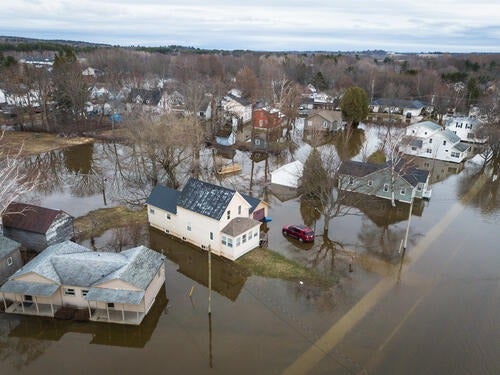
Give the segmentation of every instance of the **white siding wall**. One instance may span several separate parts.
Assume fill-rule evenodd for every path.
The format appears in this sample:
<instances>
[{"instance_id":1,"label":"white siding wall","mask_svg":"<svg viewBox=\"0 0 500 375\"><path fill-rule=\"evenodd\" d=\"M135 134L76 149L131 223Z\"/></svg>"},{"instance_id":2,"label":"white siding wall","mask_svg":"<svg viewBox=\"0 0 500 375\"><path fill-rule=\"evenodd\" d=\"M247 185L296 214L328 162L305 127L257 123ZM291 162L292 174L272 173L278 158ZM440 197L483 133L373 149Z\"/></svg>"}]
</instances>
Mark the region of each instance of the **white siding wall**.
<instances>
[{"instance_id":1,"label":"white siding wall","mask_svg":"<svg viewBox=\"0 0 500 375\"><path fill-rule=\"evenodd\" d=\"M432 136L422 139L423 143L421 148L416 148L416 150L413 150L411 145L406 145L402 147L402 151L407 154L427 158L434 158L440 160L453 162L458 163L464 160L467 155L463 152L461 152L454 148L453 144L438 132L435 132ZM452 157L452 153L458 153L460 157ZM447 144L442 144L445 140ZM431 150L431 152L427 152L427 150Z\"/></svg>"},{"instance_id":2,"label":"white siding wall","mask_svg":"<svg viewBox=\"0 0 500 375\"><path fill-rule=\"evenodd\" d=\"M145 292L144 302L146 310L146 314L149 311L155 300L158 293L162 286L165 282L166 275L165 274L165 267L163 263L154 277L150 284L147 288Z\"/></svg>"}]
</instances>

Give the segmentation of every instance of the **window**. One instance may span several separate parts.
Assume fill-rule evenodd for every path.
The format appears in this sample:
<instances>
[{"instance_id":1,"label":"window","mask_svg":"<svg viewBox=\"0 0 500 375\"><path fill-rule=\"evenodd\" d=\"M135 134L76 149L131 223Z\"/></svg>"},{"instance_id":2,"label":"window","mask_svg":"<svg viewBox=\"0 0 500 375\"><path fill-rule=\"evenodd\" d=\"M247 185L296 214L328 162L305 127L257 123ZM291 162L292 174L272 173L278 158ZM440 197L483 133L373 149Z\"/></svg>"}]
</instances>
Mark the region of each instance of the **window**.
<instances>
[{"instance_id":1,"label":"window","mask_svg":"<svg viewBox=\"0 0 500 375\"><path fill-rule=\"evenodd\" d=\"M107 304L108 308L114 308L115 307L114 303L109 303Z\"/></svg>"},{"instance_id":2,"label":"window","mask_svg":"<svg viewBox=\"0 0 500 375\"><path fill-rule=\"evenodd\" d=\"M255 230L254 233L254 237L257 237L258 235L258 230Z\"/></svg>"},{"instance_id":3,"label":"window","mask_svg":"<svg viewBox=\"0 0 500 375\"><path fill-rule=\"evenodd\" d=\"M210 232L209 236L210 240L213 240L214 239L213 232Z\"/></svg>"},{"instance_id":4,"label":"window","mask_svg":"<svg viewBox=\"0 0 500 375\"><path fill-rule=\"evenodd\" d=\"M233 239L229 237L227 239L227 246L232 248L233 246Z\"/></svg>"},{"instance_id":5,"label":"window","mask_svg":"<svg viewBox=\"0 0 500 375\"><path fill-rule=\"evenodd\" d=\"M474 138L474 134L472 133L468 133L467 136L468 139L473 139Z\"/></svg>"},{"instance_id":6,"label":"window","mask_svg":"<svg viewBox=\"0 0 500 375\"><path fill-rule=\"evenodd\" d=\"M171 216L168 212L166 216L169 221L171 218Z\"/></svg>"},{"instance_id":7,"label":"window","mask_svg":"<svg viewBox=\"0 0 500 375\"><path fill-rule=\"evenodd\" d=\"M349 184L352 185L353 185L354 181L354 179L355 178L351 177L349 179Z\"/></svg>"},{"instance_id":8,"label":"window","mask_svg":"<svg viewBox=\"0 0 500 375\"><path fill-rule=\"evenodd\" d=\"M328 127L328 122L327 121L323 121L323 128L327 129Z\"/></svg>"},{"instance_id":9,"label":"window","mask_svg":"<svg viewBox=\"0 0 500 375\"><path fill-rule=\"evenodd\" d=\"M261 144L261 140L258 138L257 137L254 141L255 145L260 145Z\"/></svg>"},{"instance_id":10,"label":"window","mask_svg":"<svg viewBox=\"0 0 500 375\"><path fill-rule=\"evenodd\" d=\"M248 240L252 239L252 232L251 230L248 234Z\"/></svg>"},{"instance_id":11,"label":"window","mask_svg":"<svg viewBox=\"0 0 500 375\"><path fill-rule=\"evenodd\" d=\"M13 262L13 258L11 257L10 256L7 260L7 264L8 266L12 266Z\"/></svg>"},{"instance_id":12,"label":"window","mask_svg":"<svg viewBox=\"0 0 500 375\"><path fill-rule=\"evenodd\" d=\"M372 186L373 184L373 180L368 180L368 186Z\"/></svg>"},{"instance_id":13,"label":"window","mask_svg":"<svg viewBox=\"0 0 500 375\"><path fill-rule=\"evenodd\" d=\"M412 134L415 134L415 130L412 130Z\"/></svg>"},{"instance_id":14,"label":"window","mask_svg":"<svg viewBox=\"0 0 500 375\"><path fill-rule=\"evenodd\" d=\"M242 243L246 243L247 239L247 235L245 234L243 234L242 237Z\"/></svg>"},{"instance_id":15,"label":"window","mask_svg":"<svg viewBox=\"0 0 500 375\"><path fill-rule=\"evenodd\" d=\"M432 144L432 138L429 139L429 144Z\"/></svg>"},{"instance_id":16,"label":"window","mask_svg":"<svg viewBox=\"0 0 500 375\"><path fill-rule=\"evenodd\" d=\"M238 208L238 215L242 214L241 213L241 205L239 205Z\"/></svg>"},{"instance_id":17,"label":"window","mask_svg":"<svg viewBox=\"0 0 500 375\"><path fill-rule=\"evenodd\" d=\"M426 150L427 153L431 154L432 153L432 149L428 148Z\"/></svg>"},{"instance_id":18,"label":"window","mask_svg":"<svg viewBox=\"0 0 500 375\"><path fill-rule=\"evenodd\" d=\"M411 149L414 151L418 150L417 149L417 147L413 146Z\"/></svg>"},{"instance_id":19,"label":"window","mask_svg":"<svg viewBox=\"0 0 500 375\"><path fill-rule=\"evenodd\" d=\"M228 210L227 213L227 218L229 221L230 217L230 210Z\"/></svg>"},{"instance_id":20,"label":"window","mask_svg":"<svg viewBox=\"0 0 500 375\"><path fill-rule=\"evenodd\" d=\"M30 301L30 303L33 299L31 295L24 295L24 301Z\"/></svg>"},{"instance_id":21,"label":"window","mask_svg":"<svg viewBox=\"0 0 500 375\"><path fill-rule=\"evenodd\" d=\"M443 145L446 145L446 140L444 140L443 143Z\"/></svg>"},{"instance_id":22,"label":"window","mask_svg":"<svg viewBox=\"0 0 500 375\"><path fill-rule=\"evenodd\" d=\"M423 133L426 135L427 135L427 132Z\"/></svg>"},{"instance_id":23,"label":"window","mask_svg":"<svg viewBox=\"0 0 500 375\"><path fill-rule=\"evenodd\" d=\"M72 288L65 288L64 290L64 294L66 295L70 295L74 296L75 294L75 290Z\"/></svg>"},{"instance_id":24,"label":"window","mask_svg":"<svg viewBox=\"0 0 500 375\"><path fill-rule=\"evenodd\" d=\"M458 158L460 157L460 153L456 152L451 152L451 157Z\"/></svg>"},{"instance_id":25,"label":"window","mask_svg":"<svg viewBox=\"0 0 500 375\"><path fill-rule=\"evenodd\" d=\"M389 185L388 184L384 184L383 189L384 192L388 192L389 190Z\"/></svg>"},{"instance_id":26,"label":"window","mask_svg":"<svg viewBox=\"0 0 500 375\"><path fill-rule=\"evenodd\" d=\"M259 121L259 127L262 127L263 123L263 121L261 118Z\"/></svg>"},{"instance_id":27,"label":"window","mask_svg":"<svg viewBox=\"0 0 500 375\"><path fill-rule=\"evenodd\" d=\"M187 230L190 231L192 230L192 227L190 222L188 222L187 225Z\"/></svg>"},{"instance_id":28,"label":"window","mask_svg":"<svg viewBox=\"0 0 500 375\"><path fill-rule=\"evenodd\" d=\"M403 187L400 191L401 196L402 195L406 195L406 191Z\"/></svg>"},{"instance_id":29,"label":"window","mask_svg":"<svg viewBox=\"0 0 500 375\"><path fill-rule=\"evenodd\" d=\"M226 236L222 236L222 244L225 245L227 244L227 237Z\"/></svg>"},{"instance_id":30,"label":"window","mask_svg":"<svg viewBox=\"0 0 500 375\"><path fill-rule=\"evenodd\" d=\"M89 290L83 289L81 291L81 295L84 297L88 294Z\"/></svg>"},{"instance_id":31,"label":"window","mask_svg":"<svg viewBox=\"0 0 500 375\"><path fill-rule=\"evenodd\" d=\"M239 238L238 236L236 239L236 245L234 246L240 246L241 240L240 236Z\"/></svg>"},{"instance_id":32,"label":"window","mask_svg":"<svg viewBox=\"0 0 500 375\"><path fill-rule=\"evenodd\" d=\"M151 214L155 214L155 210L152 208L150 208L149 211Z\"/></svg>"}]
</instances>

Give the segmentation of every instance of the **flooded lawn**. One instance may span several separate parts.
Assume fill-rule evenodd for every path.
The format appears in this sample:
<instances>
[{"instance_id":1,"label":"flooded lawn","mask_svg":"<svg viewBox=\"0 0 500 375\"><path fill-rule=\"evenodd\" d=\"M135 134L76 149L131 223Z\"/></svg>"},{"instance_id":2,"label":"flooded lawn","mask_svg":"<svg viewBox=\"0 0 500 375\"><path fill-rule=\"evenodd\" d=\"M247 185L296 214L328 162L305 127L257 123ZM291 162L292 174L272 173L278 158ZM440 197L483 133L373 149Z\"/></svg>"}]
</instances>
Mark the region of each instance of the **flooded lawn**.
<instances>
[{"instance_id":1,"label":"flooded lawn","mask_svg":"<svg viewBox=\"0 0 500 375\"><path fill-rule=\"evenodd\" d=\"M241 263L212 256L212 315L208 315L208 265L206 253L151 229L139 228L128 232L127 242L111 229L93 239L94 248L111 250L118 244L131 247L135 242L144 244L167 256L167 281L150 313L139 327L64 321L0 314L0 363L3 374L89 373L258 374L452 374L500 374L498 343L500 320L500 258L498 235L500 219L497 183L480 180L472 163L462 165L421 162L423 168L432 169L433 197L416 208L412 215L408 248L403 258L398 249L407 227L408 207L403 206L395 210L378 203L354 207L350 215L331 220L327 238L323 236L324 221L297 197L283 201L266 188L267 172L306 153L310 146L302 144L292 153L253 162L250 154L238 152L229 160L242 164L243 174L220 179L212 174L213 151L208 150L201 156L202 178L264 197L270 204L272 221L266 224L270 250L320 275L335 276L337 282L331 286L258 275ZM82 216L95 209L120 205L133 179L122 171L121 161L110 156L124 156L120 147L108 144L94 144L54 152L31 161L47 171L45 185L28 197L41 205L62 209L75 216ZM306 222L318 235L313 244L304 244L281 235L282 225ZM364 136L359 138L353 150L343 150L350 157L356 157L371 130L367 128ZM86 239L83 245L91 247L90 239Z\"/></svg>"}]
</instances>

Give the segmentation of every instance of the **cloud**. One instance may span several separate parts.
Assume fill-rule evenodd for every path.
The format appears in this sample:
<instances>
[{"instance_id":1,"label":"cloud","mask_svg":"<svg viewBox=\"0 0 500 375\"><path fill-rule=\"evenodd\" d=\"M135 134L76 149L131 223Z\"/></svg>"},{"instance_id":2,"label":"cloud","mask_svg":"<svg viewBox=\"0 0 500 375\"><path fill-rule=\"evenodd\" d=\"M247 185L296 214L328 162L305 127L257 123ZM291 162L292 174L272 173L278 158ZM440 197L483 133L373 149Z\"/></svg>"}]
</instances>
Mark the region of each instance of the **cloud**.
<instances>
[{"instance_id":1,"label":"cloud","mask_svg":"<svg viewBox=\"0 0 500 375\"><path fill-rule=\"evenodd\" d=\"M166 0L147 0L140 2L130 0L86 1L50 0L19 0L3 4L0 16L0 34L63 39L77 38L81 40L127 45L136 44L147 45L184 44L199 47L228 49L287 50L372 49L379 48L409 51L432 50L446 50L451 47L456 51L500 51L498 14L500 10L499 1L423 0L418 2L385 0L379 1L354 0L349 2L318 0L313 3L291 0L264 1L260 0L240 2L237 6L233 1L223 0L206 1L186 0L181 2Z\"/></svg>"}]
</instances>

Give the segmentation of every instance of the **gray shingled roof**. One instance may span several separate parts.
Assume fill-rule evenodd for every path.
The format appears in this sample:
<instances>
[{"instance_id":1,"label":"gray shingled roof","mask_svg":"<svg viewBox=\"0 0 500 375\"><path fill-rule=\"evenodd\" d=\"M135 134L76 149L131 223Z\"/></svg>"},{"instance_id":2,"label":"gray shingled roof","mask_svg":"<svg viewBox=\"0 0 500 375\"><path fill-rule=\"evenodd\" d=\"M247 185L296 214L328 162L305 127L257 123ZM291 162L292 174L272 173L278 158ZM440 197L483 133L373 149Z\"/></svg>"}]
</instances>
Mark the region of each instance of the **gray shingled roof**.
<instances>
[{"instance_id":1,"label":"gray shingled roof","mask_svg":"<svg viewBox=\"0 0 500 375\"><path fill-rule=\"evenodd\" d=\"M471 147L471 145L462 142L454 146L454 148L461 152L463 152L469 150Z\"/></svg>"},{"instance_id":2,"label":"gray shingled roof","mask_svg":"<svg viewBox=\"0 0 500 375\"><path fill-rule=\"evenodd\" d=\"M66 241L49 247L11 276L10 281L28 273L33 272L58 284L71 286L88 287L98 285L114 279L122 280L140 289L145 289L156 274L159 268L163 263L165 258L160 254L143 246L141 246L118 253L102 252L95 252L70 241Z\"/></svg>"},{"instance_id":3,"label":"gray shingled roof","mask_svg":"<svg viewBox=\"0 0 500 375\"><path fill-rule=\"evenodd\" d=\"M110 280L119 279L124 281L140 289L146 289L162 264L163 264L165 258L160 254L143 246L138 246L138 247L121 252L120 255L124 256L127 260L125 265L119 269L105 277L97 283L95 285L101 284Z\"/></svg>"},{"instance_id":4,"label":"gray shingled roof","mask_svg":"<svg viewBox=\"0 0 500 375\"><path fill-rule=\"evenodd\" d=\"M6 293L22 294L26 295L41 296L45 296L47 297L52 295L59 289L60 285L56 284L46 283L30 282L14 280L8 280L0 289L1 292Z\"/></svg>"},{"instance_id":5,"label":"gray shingled roof","mask_svg":"<svg viewBox=\"0 0 500 375\"><path fill-rule=\"evenodd\" d=\"M180 192L171 188L161 185L157 185L152 191L148 198L147 197L146 203L172 213L175 214L177 213L177 203Z\"/></svg>"},{"instance_id":6,"label":"gray shingled roof","mask_svg":"<svg viewBox=\"0 0 500 375\"><path fill-rule=\"evenodd\" d=\"M460 137L458 136L450 130L449 129L445 129L442 133L445 138L453 144L458 142L460 141Z\"/></svg>"},{"instance_id":7,"label":"gray shingled roof","mask_svg":"<svg viewBox=\"0 0 500 375\"><path fill-rule=\"evenodd\" d=\"M424 103L418 100L407 100L399 99L383 98L373 100L372 105L390 106L394 106L406 108L410 108L417 109L425 107Z\"/></svg>"},{"instance_id":8,"label":"gray shingled roof","mask_svg":"<svg viewBox=\"0 0 500 375\"><path fill-rule=\"evenodd\" d=\"M227 97L230 98L235 101L244 106L247 106L251 105L251 102L246 99L242 97L239 97L232 94L228 94Z\"/></svg>"},{"instance_id":9,"label":"gray shingled roof","mask_svg":"<svg viewBox=\"0 0 500 375\"><path fill-rule=\"evenodd\" d=\"M133 304L137 305L140 304L145 294L145 291L121 290L112 289L104 288L90 288L85 298L86 300L91 301L103 301L109 303L120 303Z\"/></svg>"},{"instance_id":10,"label":"gray shingled roof","mask_svg":"<svg viewBox=\"0 0 500 375\"><path fill-rule=\"evenodd\" d=\"M262 223L250 218L238 217L231 220L220 232L233 237L237 236L255 227L260 225Z\"/></svg>"},{"instance_id":11,"label":"gray shingled roof","mask_svg":"<svg viewBox=\"0 0 500 375\"><path fill-rule=\"evenodd\" d=\"M160 185L155 187L146 201L146 203L172 213L177 214L177 205L189 209L207 216L219 219L222 215L233 196L236 191L194 179L190 179L182 191L182 192ZM240 193L245 200L251 205L249 212L252 213L262 200L248 195ZM192 191L197 192L197 188L202 188L196 196L191 196ZM217 197L215 201L208 201L212 199L214 195ZM205 214L201 212L211 212L211 214ZM189 207L194 207L199 210L197 211ZM183 195L182 202L180 201L181 194ZM203 202L205 198L208 202Z\"/></svg>"},{"instance_id":12,"label":"gray shingled roof","mask_svg":"<svg viewBox=\"0 0 500 375\"><path fill-rule=\"evenodd\" d=\"M235 191L219 186L208 183L192 178L190 178L178 198L178 206L182 207L205 216L218 220L221 218L227 207L234 195Z\"/></svg>"},{"instance_id":13,"label":"gray shingled roof","mask_svg":"<svg viewBox=\"0 0 500 375\"><path fill-rule=\"evenodd\" d=\"M390 163L382 164L376 164L353 161L343 161L339 169L339 174L358 177L363 177L380 170L380 171L390 167ZM410 166L402 161L396 165L395 170L400 176L413 186L415 186L419 183L425 183L427 179L429 172L425 170L418 169Z\"/></svg>"},{"instance_id":14,"label":"gray shingled roof","mask_svg":"<svg viewBox=\"0 0 500 375\"><path fill-rule=\"evenodd\" d=\"M4 258L4 257L9 255L15 250L21 246L21 244L13 240L2 235L0 235L0 259Z\"/></svg>"},{"instance_id":15,"label":"gray shingled roof","mask_svg":"<svg viewBox=\"0 0 500 375\"><path fill-rule=\"evenodd\" d=\"M343 161L340 166L339 170L339 174L352 176L359 177L363 177L374 172L383 169L387 166L384 164L377 164L367 163L355 161Z\"/></svg>"}]
</instances>

